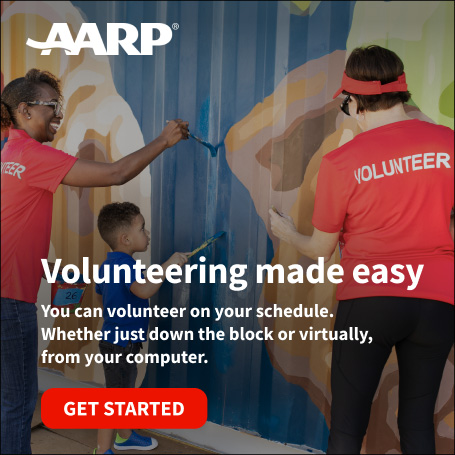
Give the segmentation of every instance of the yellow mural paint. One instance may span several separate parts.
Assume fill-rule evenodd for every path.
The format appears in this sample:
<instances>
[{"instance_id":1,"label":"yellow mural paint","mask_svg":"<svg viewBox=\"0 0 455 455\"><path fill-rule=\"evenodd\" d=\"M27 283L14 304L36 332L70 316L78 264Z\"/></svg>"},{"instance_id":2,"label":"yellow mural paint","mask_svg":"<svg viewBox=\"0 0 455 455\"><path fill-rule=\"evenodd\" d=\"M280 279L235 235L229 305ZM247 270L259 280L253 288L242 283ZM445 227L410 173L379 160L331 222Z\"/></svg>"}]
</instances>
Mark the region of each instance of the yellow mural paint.
<instances>
[{"instance_id":1,"label":"yellow mural paint","mask_svg":"<svg viewBox=\"0 0 455 455\"><path fill-rule=\"evenodd\" d=\"M443 420L449 427L453 429L454 427L454 413L453 411L449 413Z\"/></svg>"},{"instance_id":2,"label":"yellow mural paint","mask_svg":"<svg viewBox=\"0 0 455 455\"><path fill-rule=\"evenodd\" d=\"M226 150L230 152L235 152L241 148L253 137L260 132L263 128L274 125L281 120L286 113L286 109L294 102L308 97L315 96L323 90L327 81L327 75L322 71L310 78L304 79L281 86L272 94L265 98L263 103L258 103L247 116L230 129L225 140Z\"/></svg>"},{"instance_id":3,"label":"yellow mural paint","mask_svg":"<svg viewBox=\"0 0 455 455\"><path fill-rule=\"evenodd\" d=\"M300 10L304 11L307 10L312 2L310 1L292 1L293 4L297 6Z\"/></svg>"}]
</instances>

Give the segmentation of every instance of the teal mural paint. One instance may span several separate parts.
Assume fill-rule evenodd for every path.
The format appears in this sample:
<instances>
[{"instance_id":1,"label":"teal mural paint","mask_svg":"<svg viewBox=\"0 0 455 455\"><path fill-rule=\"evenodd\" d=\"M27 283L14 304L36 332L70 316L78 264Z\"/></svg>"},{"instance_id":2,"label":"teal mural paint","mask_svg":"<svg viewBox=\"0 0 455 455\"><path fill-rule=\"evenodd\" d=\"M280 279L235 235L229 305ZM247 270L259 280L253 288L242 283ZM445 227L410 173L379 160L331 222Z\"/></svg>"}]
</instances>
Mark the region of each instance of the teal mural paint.
<instances>
[{"instance_id":1,"label":"teal mural paint","mask_svg":"<svg viewBox=\"0 0 455 455\"><path fill-rule=\"evenodd\" d=\"M189 136L209 149L212 157L216 157L218 147L216 147L211 144L210 143L203 140L198 137L194 136L193 134L189 132Z\"/></svg>"},{"instance_id":2,"label":"teal mural paint","mask_svg":"<svg viewBox=\"0 0 455 455\"><path fill-rule=\"evenodd\" d=\"M194 135L189 131L188 132L188 136L192 138L206 147L210 150L212 158L217 156L217 151L219 146L214 146L208 142L203 140L200 138ZM169 120L166 120L166 123L169 123Z\"/></svg>"}]
</instances>

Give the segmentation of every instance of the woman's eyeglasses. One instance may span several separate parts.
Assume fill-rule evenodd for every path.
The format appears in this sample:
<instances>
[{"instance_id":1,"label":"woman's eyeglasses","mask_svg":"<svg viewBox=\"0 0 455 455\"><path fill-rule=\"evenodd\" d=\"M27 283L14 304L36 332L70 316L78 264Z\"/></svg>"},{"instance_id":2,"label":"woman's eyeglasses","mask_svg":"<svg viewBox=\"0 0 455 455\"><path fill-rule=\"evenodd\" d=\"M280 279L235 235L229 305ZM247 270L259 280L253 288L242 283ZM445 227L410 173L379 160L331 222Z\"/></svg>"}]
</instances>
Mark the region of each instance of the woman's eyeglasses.
<instances>
[{"instance_id":1,"label":"woman's eyeglasses","mask_svg":"<svg viewBox=\"0 0 455 455\"><path fill-rule=\"evenodd\" d=\"M63 111L61 103L56 101L33 101L31 102L27 102L28 105L36 105L53 106L54 110L54 114L57 118Z\"/></svg>"},{"instance_id":2,"label":"woman's eyeglasses","mask_svg":"<svg viewBox=\"0 0 455 455\"><path fill-rule=\"evenodd\" d=\"M350 116L349 109L349 102L351 98L350 99L350 95L347 95L341 104L340 107L344 114Z\"/></svg>"}]
</instances>

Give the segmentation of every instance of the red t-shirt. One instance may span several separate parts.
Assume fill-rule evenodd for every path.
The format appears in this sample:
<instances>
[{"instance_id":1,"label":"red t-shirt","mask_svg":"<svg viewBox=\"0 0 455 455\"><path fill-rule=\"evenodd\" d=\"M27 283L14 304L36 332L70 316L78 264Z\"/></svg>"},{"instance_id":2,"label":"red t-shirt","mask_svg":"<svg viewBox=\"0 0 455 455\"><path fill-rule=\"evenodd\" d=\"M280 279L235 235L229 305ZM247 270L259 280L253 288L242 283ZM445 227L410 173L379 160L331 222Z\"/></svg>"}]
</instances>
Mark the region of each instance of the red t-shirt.
<instances>
[{"instance_id":1,"label":"red t-shirt","mask_svg":"<svg viewBox=\"0 0 455 455\"><path fill-rule=\"evenodd\" d=\"M332 233L342 231L344 245L341 262L344 271L343 282L338 284L337 300L374 296L397 296L432 299L454 304L454 245L449 229L451 211L454 205L454 132L449 128L417 120L409 120L386 125L359 134L352 141L324 156L319 172L313 219L313 226L322 231ZM400 270L407 277L402 284L391 283L391 267L396 264L412 265L415 273L421 263L424 267L415 290L406 289L412 284L406 269ZM373 265L382 264L387 267L388 283L372 284ZM360 264L368 265L370 273L367 284L360 284L353 278L353 269Z\"/></svg>"},{"instance_id":2,"label":"red t-shirt","mask_svg":"<svg viewBox=\"0 0 455 455\"><path fill-rule=\"evenodd\" d=\"M64 177L74 164L77 158L38 142L30 137L24 130L11 129L8 140L1 153L1 296L33 303L36 302L43 271L41 260L48 257L52 220L52 212L53 194Z\"/></svg>"}]
</instances>

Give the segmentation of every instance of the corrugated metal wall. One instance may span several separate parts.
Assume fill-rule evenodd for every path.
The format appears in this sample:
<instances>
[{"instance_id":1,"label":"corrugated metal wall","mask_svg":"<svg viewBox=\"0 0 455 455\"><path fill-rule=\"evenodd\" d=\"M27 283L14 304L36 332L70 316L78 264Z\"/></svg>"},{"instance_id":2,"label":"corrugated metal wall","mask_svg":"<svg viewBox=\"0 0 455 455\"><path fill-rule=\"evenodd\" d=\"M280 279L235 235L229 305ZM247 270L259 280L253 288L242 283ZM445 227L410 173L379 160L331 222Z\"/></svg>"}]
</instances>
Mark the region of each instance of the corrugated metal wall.
<instances>
[{"instance_id":1,"label":"corrugated metal wall","mask_svg":"<svg viewBox=\"0 0 455 455\"><path fill-rule=\"evenodd\" d=\"M272 204L293 216L300 231L310 233L316 177L321 157L358 133L355 122L342 116L332 95L338 87L347 53L355 46L374 43L389 47L402 57L413 96L408 115L453 126L453 3L447 2L85 2L2 2L2 78L6 83L35 65L54 72L63 79L67 107L64 128L53 145L75 155L102 160L117 159L156 137L168 119L179 117L189 121L192 132L219 147L217 157L191 139L165 152L141 176L120 189L90 189L60 188L55 199L51 255L78 264L85 255L100 264L107 251L96 231L96 217L101 205L112 200L130 200L139 204L151 229L151 254L141 257L153 263L163 262L173 251L190 251L220 229L228 234L190 260L196 265L203 254L207 264L248 264L247 289L238 293L229 289L229 284L200 284L164 285L152 305L211 309L212 318L153 319L150 326L165 330L197 330L208 325L213 330L247 329L300 330L310 327L329 329L333 322L315 318L307 320L240 318L214 319L214 308L255 308L276 303L283 307L322 305L336 311L333 285L262 285L256 283L255 264L274 263L307 265L312 263L270 235L267 210ZM195 341L149 342L148 352L205 352L209 363L200 365L147 366L143 387L198 387L205 391L209 400L209 421L251 432L268 439L325 450L330 408L330 342L252 341ZM89 50L71 58L55 50L48 58L24 45L26 36L44 42L52 22L68 22L76 32L83 21L97 23L104 40L107 22L128 22L139 28L142 22L163 22L174 28L172 41L149 56L96 57ZM393 356L387 365L375 403L365 449L369 454L399 449L395 416L397 405L397 364ZM436 419L438 453L447 452L453 444L453 355L452 351L438 401ZM101 369L52 365L69 377L103 382ZM58 352L97 352L96 343L50 343L46 348ZM42 325L57 324L68 329L85 325L99 329L101 320L41 320ZM98 305L91 290L84 305Z\"/></svg>"}]
</instances>

